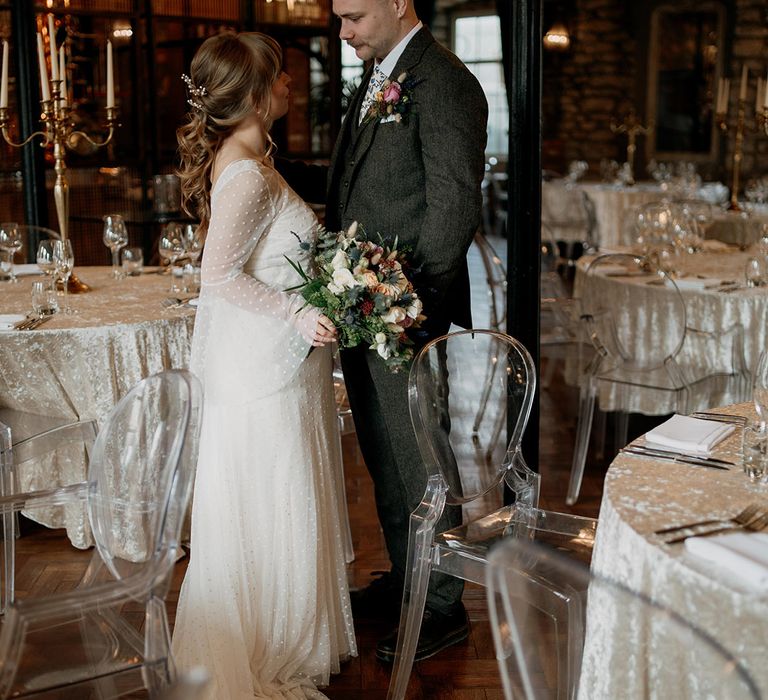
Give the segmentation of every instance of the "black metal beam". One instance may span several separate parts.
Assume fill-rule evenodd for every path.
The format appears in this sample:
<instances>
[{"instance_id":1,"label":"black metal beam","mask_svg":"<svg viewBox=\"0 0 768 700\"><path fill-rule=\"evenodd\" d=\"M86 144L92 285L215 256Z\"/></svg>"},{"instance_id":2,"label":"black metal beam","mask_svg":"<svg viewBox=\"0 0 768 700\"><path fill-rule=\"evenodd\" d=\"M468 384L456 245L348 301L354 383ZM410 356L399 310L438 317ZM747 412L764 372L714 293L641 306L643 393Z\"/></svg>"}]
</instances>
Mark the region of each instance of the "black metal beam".
<instances>
[{"instance_id":1,"label":"black metal beam","mask_svg":"<svg viewBox=\"0 0 768 700\"><path fill-rule=\"evenodd\" d=\"M507 13L505 18L510 29L507 74L511 77L507 86L510 108L508 176L508 254L507 327L510 334L524 344L532 356L538 373L540 359L539 342L540 287L541 151L540 113L541 109L541 0L517 0L500 4L500 13ZM530 467L538 471L539 437L539 392L537 379L537 389L532 412L523 440L523 453Z\"/></svg>"},{"instance_id":2,"label":"black metal beam","mask_svg":"<svg viewBox=\"0 0 768 700\"><path fill-rule=\"evenodd\" d=\"M36 54L36 30L34 4L28 0L12 0L11 17L16 75L16 89L19 130L21 141L40 128L40 79ZM43 150L39 147L40 139L35 139L22 149L22 165L25 224L37 226L48 226L47 198L45 183L45 167Z\"/></svg>"}]
</instances>

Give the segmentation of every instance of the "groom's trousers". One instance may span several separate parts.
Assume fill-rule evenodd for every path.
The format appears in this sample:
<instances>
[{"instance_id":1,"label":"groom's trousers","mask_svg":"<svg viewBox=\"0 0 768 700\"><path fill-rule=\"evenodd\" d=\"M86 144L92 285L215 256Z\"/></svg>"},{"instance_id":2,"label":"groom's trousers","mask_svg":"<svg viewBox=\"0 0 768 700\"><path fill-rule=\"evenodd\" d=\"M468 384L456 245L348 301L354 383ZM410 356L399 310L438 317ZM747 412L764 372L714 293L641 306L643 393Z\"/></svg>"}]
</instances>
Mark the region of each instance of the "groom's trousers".
<instances>
[{"instance_id":1,"label":"groom's trousers","mask_svg":"<svg viewBox=\"0 0 768 700\"><path fill-rule=\"evenodd\" d=\"M427 475L419 450L411 422L408 404L408 371L392 373L374 351L360 348L340 351L347 392L363 457L373 480L377 510L392 565L392 572L400 581L404 577L407 555L410 515L420 502L426 489ZM460 579L437 572L432 572L426 605L435 611L447 614L453 611L461 599L464 583ZM461 525L461 508L456 506L447 506L437 526L437 532Z\"/></svg>"}]
</instances>

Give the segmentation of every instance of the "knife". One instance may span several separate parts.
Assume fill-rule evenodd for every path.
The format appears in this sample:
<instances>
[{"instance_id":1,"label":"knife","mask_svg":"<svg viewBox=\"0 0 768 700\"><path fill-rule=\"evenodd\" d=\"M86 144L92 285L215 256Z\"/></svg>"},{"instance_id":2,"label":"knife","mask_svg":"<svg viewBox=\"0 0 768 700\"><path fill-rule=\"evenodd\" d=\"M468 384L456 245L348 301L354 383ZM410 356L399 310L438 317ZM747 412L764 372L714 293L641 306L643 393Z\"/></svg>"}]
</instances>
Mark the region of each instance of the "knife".
<instances>
[{"instance_id":1,"label":"knife","mask_svg":"<svg viewBox=\"0 0 768 700\"><path fill-rule=\"evenodd\" d=\"M638 456L667 460L674 462L723 470L728 470L729 466L735 466L734 463L712 458L698 457L691 455L684 455L672 452L651 450L640 446L625 447L621 452L633 455Z\"/></svg>"}]
</instances>

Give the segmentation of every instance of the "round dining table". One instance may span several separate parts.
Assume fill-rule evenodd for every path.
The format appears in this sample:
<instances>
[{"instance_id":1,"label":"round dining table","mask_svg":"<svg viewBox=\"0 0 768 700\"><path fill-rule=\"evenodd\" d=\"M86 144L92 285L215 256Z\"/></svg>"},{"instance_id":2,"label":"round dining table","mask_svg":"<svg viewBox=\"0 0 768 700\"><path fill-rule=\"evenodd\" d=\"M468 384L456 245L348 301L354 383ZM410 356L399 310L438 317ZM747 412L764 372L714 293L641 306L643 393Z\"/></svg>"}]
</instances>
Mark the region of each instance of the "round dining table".
<instances>
[{"instance_id":1,"label":"round dining table","mask_svg":"<svg viewBox=\"0 0 768 700\"><path fill-rule=\"evenodd\" d=\"M733 571L691 554L682 543L665 544L666 535L654 534L659 529L708 519L731 518L752 502L768 508L768 485L753 485L742 472L740 451L742 427L734 418L735 431L714 449L713 457L734 463L727 469L713 469L620 452L609 467L605 480L591 570L650 598L695 625L739 660L754 680L763 697L768 696L768 666L765 659L768 648L768 594L749 585ZM687 649L675 648L674 641L647 628L648 620L639 619L641 607L628 610L587 604L587 627L579 697L594 700L605 698L630 700L648 698L646 683L664 673L664 688L677 688L675 698L694 698L707 673L718 673L720 668L690 667L692 658ZM752 404L741 404L714 411L722 421L731 416L755 420ZM647 655L635 653L637 639L645 639ZM606 654L611 674L596 672L606 667Z\"/></svg>"},{"instance_id":2,"label":"round dining table","mask_svg":"<svg viewBox=\"0 0 768 700\"><path fill-rule=\"evenodd\" d=\"M93 288L89 293L67 295L73 314L59 311L34 330L0 330L0 419L11 427L14 441L35 433L41 428L76 421L100 420L141 379L162 370L188 367L195 312L195 307L170 296L170 276L148 267L141 275L115 279L108 267L75 268L79 278ZM0 282L0 314L30 314L32 281L43 279L42 275L19 276L17 283ZM67 474L57 473L56 461L44 463L45 473L34 475L34 488L85 480L87 460L84 455L80 462L68 460L62 468ZM92 542L87 523L80 515L63 522L54 514L38 517L37 510L34 518L51 527L65 526L74 546L88 547ZM58 296L59 305L64 304L64 297Z\"/></svg>"},{"instance_id":3,"label":"round dining table","mask_svg":"<svg viewBox=\"0 0 768 700\"><path fill-rule=\"evenodd\" d=\"M640 359L655 355L659 337L678 332L684 319L686 327L711 332L721 332L739 325L743 333L743 348L735 348L725 341L714 350L711 345L698 345L692 341L683 345L681 359L697 367L727 368L743 358L743 367L748 371L754 367L761 351L768 346L768 287L746 287L744 270L751 253L718 243L712 249L692 254L683 254L674 262L677 269L675 281L683 300L685 319L679 318L681 308L669 300L670 290L659 284L658 275L650 271L646 274L624 273L619 269L606 274L586 274L593 257L583 257L577 262L574 289L574 297L583 297L587 294L612 310L612 316L628 326L620 329L621 337L631 339L634 356ZM667 403L654 394L650 403L643 394L631 397L630 410L648 415L664 415L675 411L671 395ZM743 387L725 386L712 405L733 403L744 400ZM615 398L607 391L600 394L600 405L603 410L616 410ZM569 367L568 379L572 382L579 381ZM628 248L618 250L630 253Z\"/></svg>"}]
</instances>

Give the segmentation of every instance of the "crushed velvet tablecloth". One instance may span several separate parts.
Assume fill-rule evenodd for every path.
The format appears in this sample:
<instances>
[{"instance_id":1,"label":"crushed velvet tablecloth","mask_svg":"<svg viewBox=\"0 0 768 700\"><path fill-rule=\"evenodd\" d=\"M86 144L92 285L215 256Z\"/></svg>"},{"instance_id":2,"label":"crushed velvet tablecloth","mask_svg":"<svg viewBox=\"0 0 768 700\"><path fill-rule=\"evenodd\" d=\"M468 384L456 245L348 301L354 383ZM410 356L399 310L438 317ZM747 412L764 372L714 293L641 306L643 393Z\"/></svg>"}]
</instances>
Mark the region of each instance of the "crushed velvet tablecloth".
<instances>
[{"instance_id":1,"label":"crushed velvet tablecloth","mask_svg":"<svg viewBox=\"0 0 768 700\"><path fill-rule=\"evenodd\" d=\"M677 281L685 306L687 327L707 331L722 331L738 324L742 326L744 365L748 371L754 367L761 351L768 346L768 287L745 288L744 270L749 254L732 247L719 252L703 252L682 256L679 266L683 276ZM669 301L670 291L655 284L656 276L650 273L646 276L590 276L588 284L598 286L595 296L616 310L615 317L622 318L627 325L621 329L622 338L633 338L632 346L638 358L644 358L653 351L660 337L676 331L682 320L675 315L677 307ZM732 346L724 341L720 344L698 344L691 338L683 347L681 363L722 370L733 365ZM636 392L630 399L630 410L648 415L665 415L676 410L671 395ZM744 399L733 386L725 386L718 396L709 397L708 406L735 403ZM587 278L585 271L593 258L583 257L578 261L573 296L582 297ZM599 395L600 408L607 411L616 410L615 397L607 390ZM732 291L720 291L716 284L721 281L734 281L739 287ZM577 382L576 373L569 368L568 381ZM698 404L692 410L706 407ZM621 313L628 308L632 313Z\"/></svg>"},{"instance_id":2,"label":"crushed velvet tablecloth","mask_svg":"<svg viewBox=\"0 0 768 700\"><path fill-rule=\"evenodd\" d=\"M591 570L646 595L676 612L708 634L742 662L759 687L762 695L768 697L768 624L768 597L751 591L728 570L705 563L684 551L683 544L665 545L653 530L704 519L732 517L750 503L768 504L768 487L752 487L742 472L740 451L741 431L740 427L715 450L715 456L737 463L728 471L699 468L620 453L610 466L605 481ZM645 628L645 619L633 619L631 613L588 604L586 638L579 698L593 700L662 698L647 691L647 680L661 673L676 692L666 697L695 699L705 697L697 691L707 668L690 668L691 656L675 646L673 640L650 637L648 658L629 653L628 639ZM744 404L717 411L755 418L751 405ZM608 666L610 673L597 673Z\"/></svg>"},{"instance_id":3,"label":"crushed velvet tablecloth","mask_svg":"<svg viewBox=\"0 0 768 700\"><path fill-rule=\"evenodd\" d=\"M176 308L165 307L161 302L169 296L169 277L150 273L118 280L112 280L110 268L84 267L76 269L76 274L94 290L88 294L68 295L75 314L58 314L34 331L0 331L0 408L16 434L23 436L34 432L29 425L42 423L59 424L79 420L99 420L141 379L164 369L188 367L195 308L186 305ZM42 276L24 276L16 284L0 283L0 313L29 313L31 306L31 284ZM79 548L92 544L89 528L82 517L68 517L61 523L61 516L52 513L47 517L36 510L33 517L51 527L66 526L71 542ZM36 486L85 480L85 461L84 457L80 464L68 462L66 474L49 473L37 476ZM56 465L46 465L55 471Z\"/></svg>"}]
</instances>

